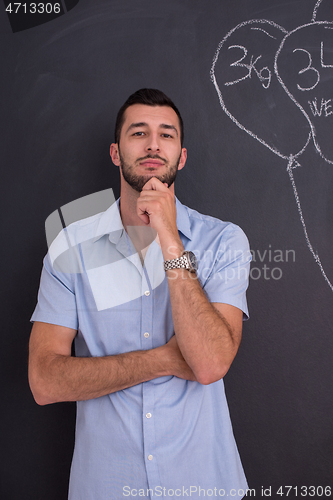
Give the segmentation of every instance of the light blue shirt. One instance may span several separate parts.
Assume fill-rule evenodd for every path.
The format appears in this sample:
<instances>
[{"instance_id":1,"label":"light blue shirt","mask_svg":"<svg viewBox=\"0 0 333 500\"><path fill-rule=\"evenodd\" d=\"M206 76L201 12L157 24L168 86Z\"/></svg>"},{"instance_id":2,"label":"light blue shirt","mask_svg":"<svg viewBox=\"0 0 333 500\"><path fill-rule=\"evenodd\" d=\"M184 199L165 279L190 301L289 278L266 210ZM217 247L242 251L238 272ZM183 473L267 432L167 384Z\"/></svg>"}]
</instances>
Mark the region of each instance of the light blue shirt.
<instances>
[{"instance_id":1,"label":"light blue shirt","mask_svg":"<svg viewBox=\"0 0 333 500\"><path fill-rule=\"evenodd\" d=\"M187 498L198 499L205 496L242 498L246 492L247 484L233 435L222 379L208 386L171 376L165 376L95 399L77 402L76 440L71 470L69 500L117 500L128 497L159 498ZM75 344L76 356L106 356L138 350L148 350L165 344L174 333L168 285L163 268L163 255L156 240L149 246L143 266L122 224L117 201L105 212L72 224L57 237L45 258L37 305L31 320L51 323L77 329ZM242 310L244 317L248 316L245 292L248 284L250 253L247 238L239 227L199 213L186 207L176 200L178 230L185 249L192 250L199 260L198 276L209 301L230 304Z\"/></svg>"}]
</instances>

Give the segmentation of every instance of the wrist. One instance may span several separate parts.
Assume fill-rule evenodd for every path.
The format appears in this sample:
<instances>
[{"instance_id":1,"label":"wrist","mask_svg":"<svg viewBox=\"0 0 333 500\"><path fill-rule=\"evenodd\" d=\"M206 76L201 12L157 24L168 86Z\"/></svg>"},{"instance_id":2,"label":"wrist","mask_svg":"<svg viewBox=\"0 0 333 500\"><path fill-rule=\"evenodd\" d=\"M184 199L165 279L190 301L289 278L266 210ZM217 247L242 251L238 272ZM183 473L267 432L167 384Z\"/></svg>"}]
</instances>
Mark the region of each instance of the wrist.
<instances>
[{"instance_id":1,"label":"wrist","mask_svg":"<svg viewBox=\"0 0 333 500\"><path fill-rule=\"evenodd\" d=\"M161 247L164 259L165 260L169 260L177 258L181 256L184 251L184 247L180 239L176 240L169 240L168 242L162 243L161 241Z\"/></svg>"},{"instance_id":2,"label":"wrist","mask_svg":"<svg viewBox=\"0 0 333 500\"><path fill-rule=\"evenodd\" d=\"M196 275L198 268L198 261L195 255L192 251L183 251L180 257L172 259L168 259L164 261L164 268L165 272L169 272L175 270L184 270L188 271L192 274Z\"/></svg>"},{"instance_id":3,"label":"wrist","mask_svg":"<svg viewBox=\"0 0 333 500\"><path fill-rule=\"evenodd\" d=\"M167 344L165 344L151 350L154 352L155 358L157 362L157 367L156 378L159 377L173 375L172 370L172 359Z\"/></svg>"}]
</instances>

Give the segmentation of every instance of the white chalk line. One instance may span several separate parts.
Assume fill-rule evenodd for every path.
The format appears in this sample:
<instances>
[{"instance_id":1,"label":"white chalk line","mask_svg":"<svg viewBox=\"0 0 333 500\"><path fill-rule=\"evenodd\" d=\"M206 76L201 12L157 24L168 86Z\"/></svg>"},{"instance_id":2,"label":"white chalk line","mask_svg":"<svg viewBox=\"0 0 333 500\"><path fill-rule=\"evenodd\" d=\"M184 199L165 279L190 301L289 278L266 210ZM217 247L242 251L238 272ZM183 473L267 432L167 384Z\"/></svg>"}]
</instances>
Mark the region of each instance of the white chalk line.
<instances>
[{"instance_id":1,"label":"white chalk line","mask_svg":"<svg viewBox=\"0 0 333 500\"><path fill-rule=\"evenodd\" d=\"M319 7L322 2L322 0L318 0L316 3L313 11L312 22L315 22L316 21L317 13Z\"/></svg>"},{"instance_id":2,"label":"white chalk line","mask_svg":"<svg viewBox=\"0 0 333 500\"><path fill-rule=\"evenodd\" d=\"M230 37L233 32L242 27L246 25L257 23L268 24L280 30L285 34L289 32L282 27L272 21L260 19L255 19L240 23L236 27L229 31L225 37L220 42L215 53L210 73L211 80L213 83L217 92L221 106L224 111L229 117L239 128L243 130L274 153L280 157L287 160L289 159L289 155L285 155L272 146L267 143L250 130L245 127L230 113L225 104L219 87L216 79L214 71L216 63L218 59L220 51L222 47L226 40ZM305 146L298 153L294 155L295 158L299 156L304 151L309 141L309 137Z\"/></svg>"},{"instance_id":3,"label":"white chalk line","mask_svg":"<svg viewBox=\"0 0 333 500\"><path fill-rule=\"evenodd\" d=\"M255 30L264 32L266 35L273 39L275 39L277 38L273 36L266 31L261 28L251 28L251 30Z\"/></svg>"},{"instance_id":4,"label":"white chalk line","mask_svg":"<svg viewBox=\"0 0 333 500\"><path fill-rule=\"evenodd\" d=\"M292 170L297 167L293 165L295 159L291 156L288 163L287 169L292 186L301 222L307 245L310 251L319 267L324 278L333 292L333 286L326 274L321 263L320 259L318 254L316 254L310 241L304 219L300 201L295 182Z\"/></svg>"},{"instance_id":5,"label":"white chalk line","mask_svg":"<svg viewBox=\"0 0 333 500\"><path fill-rule=\"evenodd\" d=\"M329 24L333 25L333 22L323 21L315 22L300 26L286 34L279 47L276 53L274 60L274 70L277 78L280 83L290 98L301 111L307 120L311 129L312 136L315 147L322 159L328 163L333 165L333 161L326 158L322 152L319 144L316 137L316 130L313 124L311 119L301 105L289 90L284 83L278 72L278 65L277 60L286 41L288 37L297 31L306 27L315 25L324 25Z\"/></svg>"}]
</instances>

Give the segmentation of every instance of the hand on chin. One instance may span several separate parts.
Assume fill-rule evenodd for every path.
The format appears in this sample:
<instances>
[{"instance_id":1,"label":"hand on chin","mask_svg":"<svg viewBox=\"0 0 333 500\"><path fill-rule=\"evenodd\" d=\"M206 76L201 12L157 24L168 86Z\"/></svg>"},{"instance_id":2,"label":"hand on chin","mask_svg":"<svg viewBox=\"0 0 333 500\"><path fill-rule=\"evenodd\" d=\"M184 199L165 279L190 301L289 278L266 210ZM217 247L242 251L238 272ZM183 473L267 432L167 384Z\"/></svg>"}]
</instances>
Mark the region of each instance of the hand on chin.
<instances>
[{"instance_id":1,"label":"hand on chin","mask_svg":"<svg viewBox=\"0 0 333 500\"><path fill-rule=\"evenodd\" d=\"M177 214L174 193L168 188L166 182L165 184L155 177L151 177L143 187L137 202L137 214L144 223L150 226L157 231L163 253L167 254L170 247L177 247L177 254L183 246L179 237L176 221Z\"/></svg>"}]
</instances>

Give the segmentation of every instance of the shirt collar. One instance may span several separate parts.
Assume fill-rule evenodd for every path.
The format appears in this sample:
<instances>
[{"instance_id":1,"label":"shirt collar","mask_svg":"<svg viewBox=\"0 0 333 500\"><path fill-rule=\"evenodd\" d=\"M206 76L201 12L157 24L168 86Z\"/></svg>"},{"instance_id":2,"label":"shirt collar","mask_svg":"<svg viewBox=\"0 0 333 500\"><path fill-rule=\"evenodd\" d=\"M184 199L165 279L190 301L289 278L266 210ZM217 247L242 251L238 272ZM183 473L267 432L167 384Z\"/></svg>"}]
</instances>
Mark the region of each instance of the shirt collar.
<instances>
[{"instance_id":1,"label":"shirt collar","mask_svg":"<svg viewBox=\"0 0 333 500\"><path fill-rule=\"evenodd\" d=\"M180 232L186 237L191 240L191 228L189 216L188 212L187 207L182 204L178 199L176 196L177 221L177 227Z\"/></svg>"},{"instance_id":2,"label":"shirt collar","mask_svg":"<svg viewBox=\"0 0 333 500\"><path fill-rule=\"evenodd\" d=\"M112 243L117 244L124 230L124 229L120 215L119 206L120 198L110 206L101 216L97 227L94 235L93 242L95 242L105 235L109 233L109 238Z\"/></svg>"},{"instance_id":3,"label":"shirt collar","mask_svg":"<svg viewBox=\"0 0 333 500\"><path fill-rule=\"evenodd\" d=\"M109 234L109 238L112 243L117 244L122 235L124 228L121 218L119 208L120 198L114 203L102 214L94 235L93 242L98 241L103 235ZM189 215L186 207L176 198L177 220L177 228L183 235L189 239L191 239L191 231Z\"/></svg>"}]
</instances>

